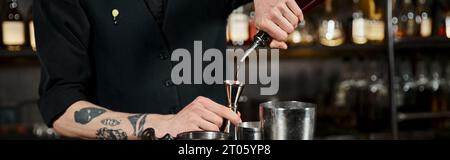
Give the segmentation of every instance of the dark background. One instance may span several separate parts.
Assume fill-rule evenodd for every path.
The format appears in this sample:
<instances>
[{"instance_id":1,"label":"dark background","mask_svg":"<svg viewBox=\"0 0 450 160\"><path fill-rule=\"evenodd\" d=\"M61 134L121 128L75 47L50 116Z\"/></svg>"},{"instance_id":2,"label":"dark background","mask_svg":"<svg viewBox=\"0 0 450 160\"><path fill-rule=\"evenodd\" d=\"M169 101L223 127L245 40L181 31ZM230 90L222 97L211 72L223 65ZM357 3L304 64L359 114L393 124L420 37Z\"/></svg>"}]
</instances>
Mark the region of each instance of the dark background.
<instances>
[{"instance_id":1,"label":"dark background","mask_svg":"<svg viewBox=\"0 0 450 160\"><path fill-rule=\"evenodd\" d=\"M369 81L372 75L376 74L384 86L388 88L387 56L387 41L380 44L355 45L350 43L351 5L351 0L334 0L334 13L343 23L347 35L345 45L333 48L314 44L310 46L291 46L289 50L281 52L280 73L280 85L279 94L272 96L259 96L259 85L253 85L247 86L240 106L244 121L253 121L258 120L258 105L269 100L294 100L318 104L318 118L316 126L316 136L320 139L392 139L390 123L389 100L387 95L379 96L373 99L374 95L352 92L348 96L352 102L345 106L336 106L337 87L346 75L362 74L360 78ZM40 76L40 66L36 56L28 46L21 51L12 53L5 50L3 46L0 46L0 139L32 139L37 138L42 139L55 138L53 131L45 127L40 117L36 104L38 97L38 87ZM444 67L448 62L449 40L440 38L432 37L425 39L412 38L403 42L397 42L396 55L397 59L405 60L412 64L423 59L429 64L439 61ZM403 139L443 139L450 135L445 131L437 133L435 129L427 129L404 132ZM305 17L311 19L316 28L323 11L323 6L316 9ZM24 19L28 19L29 9L33 0L20 0L20 9ZM380 114L374 121L365 121L364 116L373 111ZM382 10L386 11L386 0L375 0ZM0 0L0 14L5 15L5 0ZM433 11L439 10L441 6L434 2Z\"/></svg>"}]
</instances>

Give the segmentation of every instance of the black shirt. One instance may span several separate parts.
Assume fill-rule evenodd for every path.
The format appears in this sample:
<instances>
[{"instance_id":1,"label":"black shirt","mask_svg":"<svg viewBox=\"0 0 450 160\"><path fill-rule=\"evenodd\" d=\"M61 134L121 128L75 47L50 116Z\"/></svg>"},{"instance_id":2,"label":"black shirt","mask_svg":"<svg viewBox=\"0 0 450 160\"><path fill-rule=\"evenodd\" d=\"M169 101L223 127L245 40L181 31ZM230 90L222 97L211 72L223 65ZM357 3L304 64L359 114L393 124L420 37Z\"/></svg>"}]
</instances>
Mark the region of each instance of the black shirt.
<instances>
[{"instance_id":1,"label":"black shirt","mask_svg":"<svg viewBox=\"0 0 450 160\"><path fill-rule=\"evenodd\" d=\"M167 3L168 0L149 0L149 5L148 5L153 14L154 17L157 23L160 27L162 27L164 18L164 12L166 11Z\"/></svg>"},{"instance_id":2,"label":"black shirt","mask_svg":"<svg viewBox=\"0 0 450 160\"><path fill-rule=\"evenodd\" d=\"M176 113L199 96L205 96L219 103L225 104L225 95L223 85L172 85L171 80L171 73L174 62L170 61L170 57L173 50L180 48L186 49L193 55L194 41L202 41L203 49L216 48L225 53L226 46L225 37L226 19L233 9L244 3L244 0L176 0L164 1L162 10L154 4L154 0L34 0L34 10L38 56L42 66L39 107L45 122L50 126L70 106L77 101L85 100L114 111L133 113L145 113L172 114ZM116 24L111 13L114 8L121 12L116 18Z\"/></svg>"}]
</instances>

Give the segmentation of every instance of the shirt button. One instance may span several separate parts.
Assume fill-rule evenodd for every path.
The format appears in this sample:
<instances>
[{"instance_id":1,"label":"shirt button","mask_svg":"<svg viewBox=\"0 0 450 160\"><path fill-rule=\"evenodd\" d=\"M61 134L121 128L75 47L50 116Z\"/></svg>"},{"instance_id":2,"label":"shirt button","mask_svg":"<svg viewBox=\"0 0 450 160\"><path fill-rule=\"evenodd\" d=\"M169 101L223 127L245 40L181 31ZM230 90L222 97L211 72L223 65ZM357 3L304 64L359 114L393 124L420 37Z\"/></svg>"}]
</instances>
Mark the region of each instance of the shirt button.
<instances>
[{"instance_id":1,"label":"shirt button","mask_svg":"<svg viewBox=\"0 0 450 160\"><path fill-rule=\"evenodd\" d=\"M170 59L170 55L171 56L168 52L167 50L160 50L160 55L159 56L161 60L165 60Z\"/></svg>"},{"instance_id":2,"label":"shirt button","mask_svg":"<svg viewBox=\"0 0 450 160\"><path fill-rule=\"evenodd\" d=\"M173 84L172 80L166 80L164 83L165 88L166 87L169 87L174 86L174 82Z\"/></svg>"},{"instance_id":3,"label":"shirt button","mask_svg":"<svg viewBox=\"0 0 450 160\"><path fill-rule=\"evenodd\" d=\"M169 55L165 54L163 54L163 53L159 55L160 59L162 60L166 60L170 58Z\"/></svg>"}]
</instances>

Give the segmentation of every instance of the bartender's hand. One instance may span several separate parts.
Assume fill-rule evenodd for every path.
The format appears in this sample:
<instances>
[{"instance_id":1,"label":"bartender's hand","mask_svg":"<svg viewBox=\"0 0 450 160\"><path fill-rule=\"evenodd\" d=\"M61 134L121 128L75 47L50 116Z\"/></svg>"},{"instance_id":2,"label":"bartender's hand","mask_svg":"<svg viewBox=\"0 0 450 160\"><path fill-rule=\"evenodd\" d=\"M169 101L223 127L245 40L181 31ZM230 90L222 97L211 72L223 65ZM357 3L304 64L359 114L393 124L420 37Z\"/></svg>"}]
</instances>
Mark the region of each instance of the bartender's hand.
<instances>
[{"instance_id":1,"label":"bartender's hand","mask_svg":"<svg viewBox=\"0 0 450 160\"><path fill-rule=\"evenodd\" d=\"M132 140L141 139L141 135L145 129L150 128L155 129L155 134L159 139L168 133L174 136L180 133L190 131L218 131L223 122L223 118L228 119L236 125L241 121L240 117L229 109L203 97L199 97L181 111L175 115L142 114L118 112L112 111L105 108L86 101L79 101L71 105L53 124L53 126L58 135L63 137L87 139L118 140Z\"/></svg>"},{"instance_id":2,"label":"bartender's hand","mask_svg":"<svg viewBox=\"0 0 450 160\"><path fill-rule=\"evenodd\" d=\"M154 126L156 133L156 137L161 137L168 132L171 136L175 136L180 133L192 131L219 131L219 129L223 123L223 119L227 119L235 125L238 125L241 121L240 116L232 111L232 110L209 99L204 97L198 97L190 104L178 113L169 117L169 118L157 124L157 126Z\"/></svg>"},{"instance_id":3,"label":"bartender's hand","mask_svg":"<svg viewBox=\"0 0 450 160\"><path fill-rule=\"evenodd\" d=\"M293 32L298 25L300 21L304 19L302 11L295 1L296 0L254 0L255 7L256 25L258 29L264 31L274 38L269 47L287 49L288 45L284 42L286 42L289 34Z\"/></svg>"}]
</instances>

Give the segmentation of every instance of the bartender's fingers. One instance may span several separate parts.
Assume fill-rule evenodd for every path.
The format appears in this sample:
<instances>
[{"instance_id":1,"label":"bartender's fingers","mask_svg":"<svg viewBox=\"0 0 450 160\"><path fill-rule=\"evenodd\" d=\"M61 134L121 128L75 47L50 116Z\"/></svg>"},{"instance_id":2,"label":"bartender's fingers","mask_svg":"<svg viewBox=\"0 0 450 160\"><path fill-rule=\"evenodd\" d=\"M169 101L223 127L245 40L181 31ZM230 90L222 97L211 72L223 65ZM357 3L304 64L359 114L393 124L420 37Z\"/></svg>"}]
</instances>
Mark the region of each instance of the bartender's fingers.
<instances>
[{"instance_id":1,"label":"bartender's fingers","mask_svg":"<svg viewBox=\"0 0 450 160\"><path fill-rule=\"evenodd\" d=\"M188 132L199 131L203 131L203 129L202 129L196 124L189 124L191 125L183 126L183 128L179 133L171 134L172 136L176 136L181 133Z\"/></svg>"},{"instance_id":2,"label":"bartender's fingers","mask_svg":"<svg viewBox=\"0 0 450 160\"><path fill-rule=\"evenodd\" d=\"M223 118L218 115L215 113L211 111L206 108L208 106L205 106L201 108L197 108L196 111L200 116L201 118L214 124L219 127L221 127L223 123Z\"/></svg>"},{"instance_id":3,"label":"bartender's fingers","mask_svg":"<svg viewBox=\"0 0 450 160\"><path fill-rule=\"evenodd\" d=\"M288 46L285 42L281 42L276 40L272 40L271 44L270 42L270 47L273 48L284 49L288 49Z\"/></svg>"},{"instance_id":4,"label":"bartender's fingers","mask_svg":"<svg viewBox=\"0 0 450 160\"><path fill-rule=\"evenodd\" d=\"M276 24L270 20L266 20L262 22L263 23L259 26L260 28L258 29L265 31L272 37L276 40L281 41L286 41L288 37L288 33L282 29Z\"/></svg>"},{"instance_id":5,"label":"bartender's fingers","mask_svg":"<svg viewBox=\"0 0 450 160\"><path fill-rule=\"evenodd\" d=\"M294 28L296 28L299 22L299 20L298 16L297 16L285 5L281 5L278 7L283 16L289 21Z\"/></svg>"},{"instance_id":6,"label":"bartender's fingers","mask_svg":"<svg viewBox=\"0 0 450 160\"><path fill-rule=\"evenodd\" d=\"M218 126L214 124L199 117L197 117L199 118L195 120L196 125L198 125L198 127L204 131L220 131Z\"/></svg>"},{"instance_id":7,"label":"bartender's fingers","mask_svg":"<svg viewBox=\"0 0 450 160\"><path fill-rule=\"evenodd\" d=\"M295 0L287 0L287 2L286 3L289 8L299 19L299 21L303 21L304 20L304 16L302 11Z\"/></svg>"},{"instance_id":8,"label":"bartender's fingers","mask_svg":"<svg viewBox=\"0 0 450 160\"><path fill-rule=\"evenodd\" d=\"M273 21L282 29L286 32L289 33L293 32L295 28L294 24L290 23L287 19L281 12L276 10L272 10L273 13L271 14L272 16L272 21Z\"/></svg>"},{"instance_id":9,"label":"bartender's fingers","mask_svg":"<svg viewBox=\"0 0 450 160\"><path fill-rule=\"evenodd\" d=\"M198 97L197 100L199 102L207 109L226 119L230 120L233 124L238 125L241 121L240 117L229 108L228 108L213 101L207 98L203 97Z\"/></svg>"}]
</instances>

